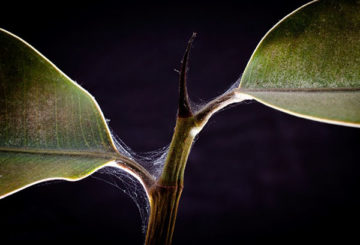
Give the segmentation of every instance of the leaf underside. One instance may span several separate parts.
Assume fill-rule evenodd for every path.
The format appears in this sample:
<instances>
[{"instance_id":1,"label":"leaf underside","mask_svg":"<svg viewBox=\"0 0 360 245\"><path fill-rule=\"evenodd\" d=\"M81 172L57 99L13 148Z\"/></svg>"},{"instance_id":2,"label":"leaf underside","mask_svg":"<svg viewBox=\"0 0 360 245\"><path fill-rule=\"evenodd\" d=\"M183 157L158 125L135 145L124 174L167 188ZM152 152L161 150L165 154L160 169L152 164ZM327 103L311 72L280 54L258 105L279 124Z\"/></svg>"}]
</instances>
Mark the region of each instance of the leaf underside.
<instances>
[{"instance_id":1,"label":"leaf underside","mask_svg":"<svg viewBox=\"0 0 360 245\"><path fill-rule=\"evenodd\" d=\"M119 158L125 158L116 150L103 116L97 104L91 95L70 79L39 53L29 45L19 38L8 32L0 29L0 198L10 194L29 185L50 179L62 179L75 180L83 178L104 165Z\"/></svg>"},{"instance_id":2,"label":"leaf underside","mask_svg":"<svg viewBox=\"0 0 360 245\"><path fill-rule=\"evenodd\" d=\"M65 155L45 154L21 153L7 152L3 152L0 154L1 174L1 180L0 182L2 195L7 195L13 192L42 181L57 179L62 179L71 181L83 178L109 161L101 158L82 156Z\"/></svg>"},{"instance_id":3,"label":"leaf underside","mask_svg":"<svg viewBox=\"0 0 360 245\"><path fill-rule=\"evenodd\" d=\"M322 0L311 2L295 11L286 17L277 24L267 33L254 52L243 74L238 91L251 96L260 102L285 112L310 119L343 125L360 127L360 2L353 0Z\"/></svg>"}]
</instances>

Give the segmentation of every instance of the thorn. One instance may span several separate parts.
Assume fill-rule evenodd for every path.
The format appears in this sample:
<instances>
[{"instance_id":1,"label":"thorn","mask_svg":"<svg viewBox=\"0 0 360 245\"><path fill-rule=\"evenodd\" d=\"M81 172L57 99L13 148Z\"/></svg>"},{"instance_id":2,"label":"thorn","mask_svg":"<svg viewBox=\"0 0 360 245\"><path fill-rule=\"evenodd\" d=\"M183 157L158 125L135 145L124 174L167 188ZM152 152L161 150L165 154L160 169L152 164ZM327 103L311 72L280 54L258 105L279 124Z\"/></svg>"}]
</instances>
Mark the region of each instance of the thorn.
<instances>
[{"instance_id":1,"label":"thorn","mask_svg":"<svg viewBox=\"0 0 360 245\"><path fill-rule=\"evenodd\" d=\"M193 115L189 101L189 98L187 88L187 75L189 59L190 49L191 51L192 44L198 33L194 32L193 33L188 42L186 50L183 58L181 62L181 67L179 75L179 101L178 116L181 117L190 117Z\"/></svg>"}]
</instances>

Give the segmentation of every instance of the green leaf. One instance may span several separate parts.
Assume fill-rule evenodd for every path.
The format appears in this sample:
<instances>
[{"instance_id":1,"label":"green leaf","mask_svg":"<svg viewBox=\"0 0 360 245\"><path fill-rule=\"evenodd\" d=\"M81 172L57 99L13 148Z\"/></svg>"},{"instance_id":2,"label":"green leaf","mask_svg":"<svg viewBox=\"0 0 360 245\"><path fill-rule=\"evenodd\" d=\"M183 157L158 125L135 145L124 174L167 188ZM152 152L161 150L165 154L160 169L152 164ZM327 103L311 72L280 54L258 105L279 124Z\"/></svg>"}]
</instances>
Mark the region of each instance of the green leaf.
<instances>
[{"instance_id":1,"label":"green leaf","mask_svg":"<svg viewBox=\"0 0 360 245\"><path fill-rule=\"evenodd\" d=\"M279 110L305 118L336 124L360 127L360 1L352 0L321 0L308 3L287 16L272 28L264 37L254 52L243 74L238 92L249 95L260 102Z\"/></svg>"},{"instance_id":2,"label":"green leaf","mask_svg":"<svg viewBox=\"0 0 360 245\"><path fill-rule=\"evenodd\" d=\"M27 43L7 31L0 29L0 198L8 195L35 183L52 179L78 180L87 176L96 170L111 162L117 161L120 166L139 176L146 176L151 179L147 172L138 164L119 153L115 146L101 111L95 100L90 94L69 78Z\"/></svg>"}]
</instances>

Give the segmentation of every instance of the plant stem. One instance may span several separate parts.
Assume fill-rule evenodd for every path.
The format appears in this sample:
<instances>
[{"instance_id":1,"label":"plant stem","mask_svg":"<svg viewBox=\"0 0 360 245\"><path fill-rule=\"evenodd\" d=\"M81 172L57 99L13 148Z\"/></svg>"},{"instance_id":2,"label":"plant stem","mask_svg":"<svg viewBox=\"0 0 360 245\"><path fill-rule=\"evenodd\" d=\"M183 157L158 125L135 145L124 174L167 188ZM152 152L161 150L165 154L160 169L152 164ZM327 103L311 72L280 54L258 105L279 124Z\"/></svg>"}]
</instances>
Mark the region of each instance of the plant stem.
<instances>
[{"instance_id":1,"label":"plant stem","mask_svg":"<svg viewBox=\"0 0 360 245\"><path fill-rule=\"evenodd\" d=\"M188 62L191 46L196 34L194 33L190 39L187 46L186 51L181 64L181 68L179 80L179 102L178 115L175 129L162 173L159 178L148 190L150 205L150 214L145 243L147 245L170 245L172 240L179 202L183 188L184 182L184 172L188 157L195 137L204 126L212 115L217 111L232 103L237 102L239 98L234 91L222 95L210 102L201 110L194 115L190 106L186 82L187 78Z\"/></svg>"},{"instance_id":2,"label":"plant stem","mask_svg":"<svg viewBox=\"0 0 360 245\"><path fill-rule=\"evenodd\" d=\"M182 187L163 187L157 185L151 193L151 208L145 244L148 245L158 245L160 244L169 245L171 244L175 223L179 201L182 191Z\"/></svg>"},{"instance_id":3,"label":"plant stem","mask_svg":"<svg viewBox=\"0 0 360 245\"><path fill-rule=\"evenodd\" d=\"M196 126L193 117L184 118L178 117L173 137L163 171L161 176L155 185L149 190L150 202L150 216L147 231L145 244L148 245L162 244L167 245L171 244L177 213L177 210L183 187L185 166L188 158L195 135L192 133Z\"/></svg>"},{"instance_id":4,"label":"plant stem","mask_svg":"<svg viewBox=\"0 0 360 245\"><path fill-rule=\"evenodd\" d=\"M187 161L194 138L197 134L193 132L197 127L194 119L189 100L187 89L187 75L189 56L193 41L197 33L193 33L189 41L183 58L181 64L181 68L179 76L179 89L178 112L175 130L172 139L162 173L160 177L157 181L148 191L150 203L150 214L145 243L147 245L170 245L172 240L178 206L183 187L185 166Z\"/></svg>"}]
</instances>

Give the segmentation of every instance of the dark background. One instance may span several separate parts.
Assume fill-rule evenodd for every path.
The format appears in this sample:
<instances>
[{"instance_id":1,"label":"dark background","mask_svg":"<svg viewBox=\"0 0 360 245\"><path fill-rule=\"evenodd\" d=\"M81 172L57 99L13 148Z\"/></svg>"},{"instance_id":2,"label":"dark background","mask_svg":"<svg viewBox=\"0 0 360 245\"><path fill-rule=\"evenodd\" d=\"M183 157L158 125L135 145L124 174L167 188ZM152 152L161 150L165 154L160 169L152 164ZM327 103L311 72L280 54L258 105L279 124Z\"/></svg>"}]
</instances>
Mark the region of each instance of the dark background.
<instances>
[{"instance_id":1,"label":"dark background","mask_svg":"<svg viewBox=\"0 0 360 245\"><path fill-rule=\"evenodd\" d=\"M158 149L169 144L174 126L177 107L177 75L172 69L178 68L188 39L193 31L199 32L191 56L191 69L189 73L189 89L191 98L196 102L206 101L224 92L241 74L252 52L263 35L281 18L307 1L238 1L196 2L178 1L170 3L150 2L122 2L80 3L59 1L40 4L1 3L0 27L14 33L30 43L73 79L78 82L96 98L115 133L137 153ZM215 116L201 133L191 152L185 175L185 187L180 204L173 244L233 244L262 242L339 241L343 243L347 240L359 241L359 152L359 129L329 125L297 118L274 110L253 101L233 107ZM141 220L135 203L119 190L90 176L78 183L58 182L32 187L0 200L0 237L2 241L30 240L102 242L113 244L142 244Z\"/></svg>"}]
</instances>

